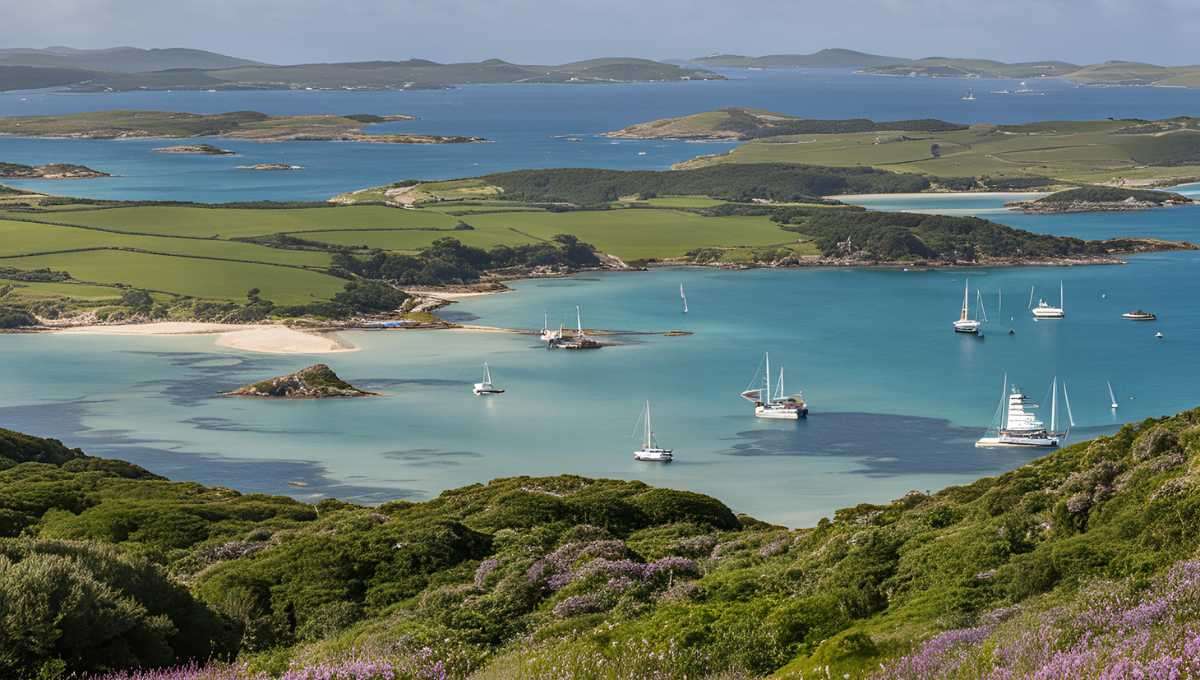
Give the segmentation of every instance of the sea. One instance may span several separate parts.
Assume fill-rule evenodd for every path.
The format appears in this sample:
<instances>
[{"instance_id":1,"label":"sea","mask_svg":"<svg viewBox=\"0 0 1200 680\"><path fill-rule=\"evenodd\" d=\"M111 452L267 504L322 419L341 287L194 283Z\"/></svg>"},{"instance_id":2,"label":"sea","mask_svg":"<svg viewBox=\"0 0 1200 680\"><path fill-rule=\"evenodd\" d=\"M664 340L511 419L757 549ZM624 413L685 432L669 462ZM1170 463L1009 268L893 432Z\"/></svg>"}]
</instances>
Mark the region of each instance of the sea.
<instances>
[{"instance_id":1,"label":"sea","mask_svg":"<svg viewBox=\"0 0 1200 680\"><path fill-rule=\"evenodd\" d=\"M452 320L532 331L574 320L578 305L586 326L617 331L612 346L593 352L548 352L533 335L445 331L356 331L341 334L360 351L327 355L266 355L218 347L211 336L132 337L26 334L0 336L0 427L58 438L93 454L127 459L168 477L311 500L332 496L370 503L431 498L446 489L504 476L569 474L630 479L714 495L736 511L789 526L808 526L842 506L895 499L912 490L929 492L1019 467L1039 452L977 449L972 444L994 420L1004 384L1018 384L1050 416L1052 379L1062 385L1055 414L1074 442L1197 405L1200 253L1176 252L1133 256L1125 265L970 269L858 269L730 270L679 268L514 282L511 292L462 300L446 310ZM1080 88L1050 79L1030 83L1041 95L989 95L1016 82L886 78L825 71L732 72L730 81L599 86L513 85L396 93L291 92L66 94L12 93L0 96L0 114L33 114L122 107L201 111L252 109L272 112L413 113L421 119L395 129L485 135L492 144L425 147L320 143L226 143L248 157L231 159L169 156L145 152L156 142L0 139L0 161L79 162L121 175L108 180L23 185L90 197L211 201L320 199L338 192L407 177L452 177L527 167L578 166L657 168L729 145L611 141L598 134L638 121L736 104L810 116L1012 121L1113 116L1164 117L1197 109L1200 91L1150 88ZM1200 207L1088 215L1022 215L1004 209L1005 197L929 195L848 199L870 208L979 216L1033 231L1093 238L1138 235L1200 241ZM279 402L222 397L221 391L321 361L379 398ZM760 421L738 393L753 386L767 352L790 392L803 392L812 414L801 422ZM646 400L653 404L656 437L677 456L670 466L635 462L639 416ZM974 307L988 319L981 338L952 333L967 278ZM1041 298L1057 304L1061 285L1067 319L1035 322L1028 308ZM470 393L486 360L505 395L483 398ZM257 173L226 166L271 160L305 165L301 172ZM1139 306L1159 314L1156 323L1126 322L1119 314ZM975 103L958 99L968 86L976 91ZM679 286L687 291L689 311L683 314ZM1110 383L1120 408L1110 409Z\"/></svg>"}]
</instances>

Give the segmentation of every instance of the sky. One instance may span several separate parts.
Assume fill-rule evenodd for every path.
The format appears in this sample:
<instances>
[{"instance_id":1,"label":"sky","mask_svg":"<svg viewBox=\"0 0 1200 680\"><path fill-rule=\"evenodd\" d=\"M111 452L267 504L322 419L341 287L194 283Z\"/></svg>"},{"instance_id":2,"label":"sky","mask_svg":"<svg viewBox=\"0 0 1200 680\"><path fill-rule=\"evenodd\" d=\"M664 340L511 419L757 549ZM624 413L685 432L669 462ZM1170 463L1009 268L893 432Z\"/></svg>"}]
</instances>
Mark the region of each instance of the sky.
<instances>
[{"instance_id":1,"label":"sky","mask_svg":"<svg viewBox=\"0 0 1200 680\"><path fill-rule=\"evenodd\" d=\"M720 52L744 54L802 53L828 47L843 47L902 57L943 56L992 58L1010 61L1060 59L1083 64L1120 58L1171 65L1200 63L1195 37L1200 34L1200 0L766 0L0 0L0 47L42 47L53 45L94 48L128 45L143 47L194 47L272 63L422 58L444 61L471 61L494 57L520 63L555 63L600 56L635 56L662 59L679 59Z\"/></svg>"}]
</instances>

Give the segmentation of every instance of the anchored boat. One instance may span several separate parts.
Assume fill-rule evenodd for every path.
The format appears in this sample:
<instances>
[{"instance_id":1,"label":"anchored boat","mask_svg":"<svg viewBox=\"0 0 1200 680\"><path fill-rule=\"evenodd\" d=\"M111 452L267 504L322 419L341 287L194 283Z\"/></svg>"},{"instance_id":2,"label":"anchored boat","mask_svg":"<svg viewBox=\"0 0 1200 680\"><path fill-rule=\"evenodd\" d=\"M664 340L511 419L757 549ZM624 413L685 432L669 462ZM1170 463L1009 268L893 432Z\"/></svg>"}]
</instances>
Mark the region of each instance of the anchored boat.
<instances>
[{"instance_id":1,"label":"anchored boat","mask_svg":"<svg viewBox=\"0 0 1200 680\"><path fill-rule=\"evenodd\" d=\"M581 317L581 310L579 306L576 306L577 314L577 328L574 334L570 337L565 336L561 327L557 335L552 339L548 341L548 347L552 349L579 350L599 349L602 345L597 341L587 336L583 331Z\"/></svg>"},{"instance_id":2,"label":"anchored boat","mask_svg":"<svg viewBox=\"0 0 1200 680\"><path fill-rule=\"evenodd\" d=\"M1156 320L1156 316L1154 313L1145 311L1137 308L1136 310L1122 314L1122 318L1129 320L1144 321Z\"/></svg>"},{"instance_id":3,"label":"anchored boat","mask_svg":"<svg viewBox=\"0 0 1200 680\"><path fill-rule=\"evenodd\" d=\"M802 394L788 395L784 387L784 373L781 367L774 392L772 391L769 353L764 353L765 370L762 371L763 383L761 387L744 390L741 394L742 398L755 404L755 416L759 418L772 419L797 420L808 415L808 408Z\"/></svg>"},{"instance_id":4,"label":"anchored boat","mask_svg":"<svg viewBox=\"0 0 1200 680\"><path fill-rule=\"evenodd\" d=\"M1051 305L1043 299L1039 300L1038 304L1032 311L1034 317L1038 319L1060 319L1065 318L1065 310L1063 290L1063 285L1060 280L1060 299L1057 307Z\"/></svg>"},{"instance_id":5,"label":"anchored boat","mask_svg":"<svg viewBox=\"0 0 1200 680\"><path fill-rule=\"evenodd\" d=\"M494 385L488 364L485 362L483 365L484 372L482 382L474 384L473 393L476 395L490 395L503 394L505 390Z\"/></svg>"},{"instance_id":6,"label":"anchored boat","mask_svg":"<svg viewBox=\"0 0 1200 680\"><path fill-rule=\"evenodd\" d=\"M969 301L969 278L964 286L964 295L960 315L960 319L952 323L955 333L976 334L979 332L981 325L980 321L970 318Z\"/></svg>"},{"instance_id":7,"label":"anchored boat","mask_svg":"<svg viewBox=\"0 0 1200 680\"><path fill-rule=\"evenodd\" d=\"M1051 388L1051 422L1049 427L1036 418L1037 405L1014 384L1010 389L1005 375L1001 402L997 410L997 418L988 433L974 444L979 448L1056 448L1070 433L1057 431L1057 414L1058 380L1054 378ZM1065 382L1062 387L1070 425L1074 426Z\"/></svg>"},{"instance_id":8,"label":"anchored boat","mask_svg":"<svg viewBox=\"0 0 1200 680\"><path fill-rule=\"evenodd\" d=\"M652 425L650 403L647 399L643 415L644 425L644 438L641 449L634 451L634 459L639 461L671 463L673 459L673 450L660 447L656 442Z\"/></svg>"}]
</instances>

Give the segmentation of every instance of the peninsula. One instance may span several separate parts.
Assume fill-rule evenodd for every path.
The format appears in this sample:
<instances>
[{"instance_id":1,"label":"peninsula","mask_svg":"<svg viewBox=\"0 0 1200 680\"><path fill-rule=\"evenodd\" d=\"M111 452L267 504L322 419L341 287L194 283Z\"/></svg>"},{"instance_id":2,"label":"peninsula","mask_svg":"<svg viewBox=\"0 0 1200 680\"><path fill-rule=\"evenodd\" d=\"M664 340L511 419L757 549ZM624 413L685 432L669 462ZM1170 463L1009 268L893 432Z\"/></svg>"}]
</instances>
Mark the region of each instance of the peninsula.
<instances>
[{"instance_id":1,"label":"peninsula","mask_svg":"<svg viewBox=\"0 0 1200 680\"><path fill-rule=\"evenodd\" d=\"M367 125L413 120L412 116L362 114L340 115L297 115L275 116L253 111L240 111L215 114L207 114L138 110L111 110L61 115L18 117L0 117L0 134L34 137L53 137L91 139L184 138L216 137L264 142L289 141L342 141L405 144L437 144L483 142L483 137L397 133L369 133L364 130Z\"/></svg>"},{"instance_id":2,"label":"peninsula","mask_svg":"<svg viewBox=\"0 0 1200 680\"><path fill-rule=\"evenodd\" d=\"M1006 207L1028 213L1123 212L1193 204L1194 200L1178 193L1161 191L1127 189L1116 187L1102 187L1088 186L1058 192L1033 200L1007 203Z\"/></svg>"},{"instance_id":3,"label":"peninsula","mask_svg":"<svg viewBox=\"0 0 1200 680\"><path fill-rule=\"evenodd\" d=\"M1174 185L1200 179L1200 118L1180 117L1158 120L1049 121L1020 124L960 124L938 120L918 120L879 122L864 119L816 120L748 108L726 109L646 122L612 132L614 137L747 140L727 153L702 156L675 166L683 169L725 164L787 163L847 167L866 167L924 176L933 180L929 191L1003 191L1065 188L1081 184L1135 187Z\"/></svg>"}]
</instances>

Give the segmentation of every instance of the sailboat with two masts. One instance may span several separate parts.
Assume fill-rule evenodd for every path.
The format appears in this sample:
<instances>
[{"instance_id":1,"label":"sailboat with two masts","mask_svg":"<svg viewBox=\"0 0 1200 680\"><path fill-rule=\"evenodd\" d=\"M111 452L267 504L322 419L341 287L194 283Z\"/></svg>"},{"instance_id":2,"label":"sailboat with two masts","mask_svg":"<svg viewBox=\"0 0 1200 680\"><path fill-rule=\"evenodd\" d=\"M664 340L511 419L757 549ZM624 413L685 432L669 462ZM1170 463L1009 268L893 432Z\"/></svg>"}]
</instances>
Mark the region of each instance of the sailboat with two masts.
<instances>
[{"instance_id":1,"label":"sailboat with two masts","mask_svg":"<svg viewBox=\"0 0 1200 680\"><path fill-rule=\"evenodd\" d=\"M1005 374L1001 402L997 410L997 417L987 434L976 442L976 448L1057 448L1069 435L1069 429L1065 432L1058 432L1058 400L1059 382L1056 377L1052 380L1051 393L1051 419L1049 427L1036 417L1038 406L1014 384L1010 389ZM1074 422L1065 382L1061 385L1070 426L1074 426Z\"/></svg>"},{"instance_id":2,"label":"sailboat with two masts","mask_svg":"<svg viewBox=\"0 0 1200 680\"><path fill-rule=\"evenodd\" d=\"M772 419L798 420L808 415L808 408L802 394L789 395L785 392L784 381L784 372L781 366L774 392L772 389L769 353L764 353L763 387L746 389L741 394L742 398L755 404L755 416L759 418Z\"/></svg>"},{"instance_id":3,"label":"sailboat with two masts","mask_svg":"<svg viewBox=\"0 0 1200 680\"><path fill-rule=\"evenodd\" d=\"M1051 305L1041 298L1038 304L1032 311L1034 317L1038 319L1060 319L1065 318L1065 309L1063 289L1063 284L1060 280L1060 299L1057 307Z\"/></svg>"},{"instance_id":4,"label":"sailboat with two masts","mask_svg":"<svg viewBox=\"0 0 1200 680\"><path fill-rule=\"evenodd\" d=\"M577 317L577 328L573 335L569 337L565 336L561 327L556 337L548 342L548 347L552 349L581 350L598 349L602 347L601 343L589 337L585 334L582 326L581 313L581 308L576 305Z\"/></svg>"},{"instance_id":5,"label":"sailboat with two masts","mask_svg":"<svg viewBox=\"0 0 1200 680\"><path fill-rule=\"evenodd\" d=\"M644 438L640 449L634 451L634 459L639 461L671 463L673 459L673 450L659 446L655 438L651 418L651 410L650 403L647 399L643 413L644 429Z\"/></svg>"}]
</instances>

